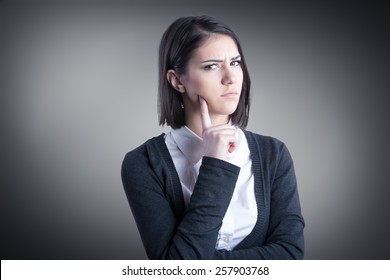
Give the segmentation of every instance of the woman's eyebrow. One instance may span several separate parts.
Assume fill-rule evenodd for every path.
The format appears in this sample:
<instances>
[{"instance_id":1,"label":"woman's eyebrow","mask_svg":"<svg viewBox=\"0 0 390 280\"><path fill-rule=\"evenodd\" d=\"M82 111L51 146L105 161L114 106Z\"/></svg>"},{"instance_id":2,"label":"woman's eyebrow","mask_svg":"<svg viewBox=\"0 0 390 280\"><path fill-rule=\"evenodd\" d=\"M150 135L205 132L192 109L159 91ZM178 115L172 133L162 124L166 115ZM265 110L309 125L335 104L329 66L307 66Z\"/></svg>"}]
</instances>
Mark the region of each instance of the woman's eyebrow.
<instances>
[{"instance_id":1,"label":"woman's eyebrow","mask_svg":"<svg viewBox=\"0 0 390 280\"><path fill-rule=\"evenodd\" d=\"M209 59L207 60L201 61L201 63L218 62L223 62L223 60L217 59Z\"/></svg>"},{"instance_id":2,"label":"woman's eyebrow","mask_svg":"<svg viewBox=\"0 0 390 280\"><path fill-rule=\"evenodd\" d=\"M207 59L209 60L205 60L200 63L203 63L218 62L222 62L225 60L219 59ZM235 60L240 59L241 56L239 55L230 59L232 60L231 61Z\"/></svg>"}]
</instances>

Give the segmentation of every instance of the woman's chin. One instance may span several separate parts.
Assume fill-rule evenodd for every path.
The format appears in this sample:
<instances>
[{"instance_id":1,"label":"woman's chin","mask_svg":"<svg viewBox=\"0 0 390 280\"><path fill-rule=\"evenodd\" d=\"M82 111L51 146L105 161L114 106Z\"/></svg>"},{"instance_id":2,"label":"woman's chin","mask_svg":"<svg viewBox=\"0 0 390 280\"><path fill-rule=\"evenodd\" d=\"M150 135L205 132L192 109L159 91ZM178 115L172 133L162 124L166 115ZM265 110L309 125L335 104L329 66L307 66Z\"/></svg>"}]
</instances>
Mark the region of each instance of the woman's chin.
<instances>
[{"instance_id":1,"label":"woman's chin","mask_svg":"<svg viewBox=\"0 0 390 280\"><path fill-rule=\"evenodd\" d=\"M235 112L237 108L237 104L229 106L225 106L221 107L215 109L215 110L210 110L210 113L213 111L214 114L223 115L229 116Z\"/></svg>"}]
</instances>

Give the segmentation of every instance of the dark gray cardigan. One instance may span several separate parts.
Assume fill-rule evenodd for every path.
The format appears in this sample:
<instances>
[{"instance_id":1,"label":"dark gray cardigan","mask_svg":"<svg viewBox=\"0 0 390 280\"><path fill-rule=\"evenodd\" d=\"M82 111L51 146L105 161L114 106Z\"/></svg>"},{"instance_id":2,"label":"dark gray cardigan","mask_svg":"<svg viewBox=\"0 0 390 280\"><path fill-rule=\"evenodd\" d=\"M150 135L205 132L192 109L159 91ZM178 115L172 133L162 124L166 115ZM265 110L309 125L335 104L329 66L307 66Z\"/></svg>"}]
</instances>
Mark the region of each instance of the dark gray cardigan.
<instances>
[{"instance_id":1,"label":"dark gray cardigan","mask_svg":"<svg viewBox=\"0 0 390 280\"><path fill-rule=\"evenodd\" d=\"M222 221L231 199L240 170L240 168L228 162L208 157L203 158L195 188L187 209L184 203L181 184L164 139L164 134L151 139L125 156L121 172L124 188L147 254L150 259L302 259L304 252L304 238L303 234L304 222L302 217L293 162L285 145L277 139L244 131L250 150L254 175L255 193L258 211L257 222L251 233L231 251L215 249L218 234Z\"/></svg>"}]
</instances>

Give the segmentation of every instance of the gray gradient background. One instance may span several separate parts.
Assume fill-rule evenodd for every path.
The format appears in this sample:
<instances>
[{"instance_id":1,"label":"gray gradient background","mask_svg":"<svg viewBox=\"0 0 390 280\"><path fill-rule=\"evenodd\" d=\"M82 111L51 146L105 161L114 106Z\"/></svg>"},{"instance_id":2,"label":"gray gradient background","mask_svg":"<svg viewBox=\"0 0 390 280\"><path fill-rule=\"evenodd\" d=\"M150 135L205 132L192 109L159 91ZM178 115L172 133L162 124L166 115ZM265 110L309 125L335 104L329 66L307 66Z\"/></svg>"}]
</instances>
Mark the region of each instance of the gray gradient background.
<instances>
[{"instance_id":1,"label":"gray gradient background","mask_svg":"<svg viewBox=\"0 0 390 280\"><path fill-rule=\"evenodd\" d=\"M253 83L249 130L279 138L287 144L295 162L303 213L306 221L306 259L389 259L389 146L390 32L390 1L279 1L30 1L0 1L0 10L1 170L1 259L142 259L146 257L121 184L120 169L124 154L151 137L168 130L157 125L157 49L162 33L169 24L179 16L205 13L217 16L233 28L241 40Z\"/></svg>"}]
</instances>

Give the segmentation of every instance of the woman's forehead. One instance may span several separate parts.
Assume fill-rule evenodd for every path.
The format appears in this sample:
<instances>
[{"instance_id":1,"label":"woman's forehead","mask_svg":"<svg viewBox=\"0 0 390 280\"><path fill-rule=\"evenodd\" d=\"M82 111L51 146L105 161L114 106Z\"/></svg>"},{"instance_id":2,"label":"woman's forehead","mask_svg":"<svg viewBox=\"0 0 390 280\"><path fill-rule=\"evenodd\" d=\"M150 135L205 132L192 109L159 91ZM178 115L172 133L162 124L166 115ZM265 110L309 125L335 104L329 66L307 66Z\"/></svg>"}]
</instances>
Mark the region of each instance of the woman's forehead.
<instances>
[{"instance_id":1,"label":"woman's forehead","mask_svg":"<svg viewBox=\"0 0 390 280\"><path fill-rule=\"evenodd\" d=\"M217 34L212 34L209 38L194 51L192 57L194 59L225 59L226 56L233 57L240 55L238 49L236 42L231 37L227 35Z\"/></svg>"}]
</instances>

